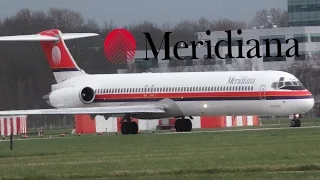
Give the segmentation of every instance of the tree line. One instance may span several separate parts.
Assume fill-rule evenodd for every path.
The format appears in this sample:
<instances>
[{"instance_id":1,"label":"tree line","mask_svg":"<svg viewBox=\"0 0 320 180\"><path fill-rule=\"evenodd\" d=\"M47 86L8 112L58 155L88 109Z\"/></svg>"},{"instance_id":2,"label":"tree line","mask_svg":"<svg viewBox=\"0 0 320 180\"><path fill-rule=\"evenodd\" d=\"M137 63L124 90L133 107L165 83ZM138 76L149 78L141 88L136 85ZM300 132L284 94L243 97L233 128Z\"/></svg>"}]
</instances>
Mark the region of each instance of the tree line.
<instances>
[{"instance_id":1,"label":"tree line","mask_svg":"<svg viewBox=\"0 0 320 180\"><path fill-rule=\"evenodd\" d=\"M33 11L29 9L22 9L12 16L0 20L0 36L31 34L50 29L58 29L64 32L88 32L101 34L100 36L89 38L66 41L67 46L80 67L88 73L117 73L117 69L126 67L128 65L120 65L112 64L105 58L103 47L104 39L108 33L117 27L113 20L105 21L104 25L99 25L94 19L85 19L79 12L64 8L50 8L50 9L39 11ZM0 82L2 86L0 89L1 96L0 101L0 110L50 108L42 98L42 96L48 94L51 89L51 84L55 83L54 77L38 42L0 42ZM209 20L204 17L200 18L196 21L184 20L174 25L166 23L160 25L156 23L148 21L142 21L136 24L129 24L123 27L131 32L136 40L138 50L145 50L145 35L141 32L149 32L152 36L154 43L158 48L161 43L165 31L173 32L170 36L171 46L176 42L182 40L188 42L196 40L195 33L208 30L214 31L244 29L263 26L268 23L267 15L272 16L272 21L280 27L288 27L288 16L286 11L281 9L273 9L267 10L265 9L257 12L248 22L225 19ZM29 116L29 127L48 126L52 125L61 127L72 124L72 117L68 116Z\"/></svg>"}]
</instances>

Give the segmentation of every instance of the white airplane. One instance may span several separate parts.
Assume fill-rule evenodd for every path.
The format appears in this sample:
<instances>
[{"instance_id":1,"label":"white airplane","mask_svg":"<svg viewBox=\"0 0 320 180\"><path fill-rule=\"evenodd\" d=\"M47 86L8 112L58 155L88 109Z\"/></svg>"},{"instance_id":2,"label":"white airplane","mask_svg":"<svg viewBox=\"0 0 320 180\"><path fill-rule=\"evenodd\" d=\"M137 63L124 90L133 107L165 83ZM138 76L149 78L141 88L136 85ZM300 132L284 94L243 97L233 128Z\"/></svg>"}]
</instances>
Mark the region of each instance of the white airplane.
<instances>
[{"instance_id":1,"label":"white airplane","mask_svg":"<svg viewBox=\"0 0 320 180\"><path fill-rule=\"evenodd\" d=\"M57 83L52 85L52 90L50 94L44 96L48 103L55 108L51 109L18 110L6 111L0 111L0 115L65 114L90 114L93 118L97 115L103 115L107 119L111 116L123 117L121 130L122 134L138 134L138 124L133 122L131 118L148 119L156 119L172 117L178 118L175 125L176 131L192 131L192 116L214 116L237 115L281 116L296 115L292 122L292 126L300 127L300 119L302 114L310 110L314 104L314 99L312 95L294 75L280 71L238 71L216 72L192 72L158 73L110 74L88 74L79 68L65 44L64 40L95 36L99 34L85 33L63 33L56 29L41 32L35 35L0 36L0 41L40 41L42 47Z\"/></svg>"}]
</instances>

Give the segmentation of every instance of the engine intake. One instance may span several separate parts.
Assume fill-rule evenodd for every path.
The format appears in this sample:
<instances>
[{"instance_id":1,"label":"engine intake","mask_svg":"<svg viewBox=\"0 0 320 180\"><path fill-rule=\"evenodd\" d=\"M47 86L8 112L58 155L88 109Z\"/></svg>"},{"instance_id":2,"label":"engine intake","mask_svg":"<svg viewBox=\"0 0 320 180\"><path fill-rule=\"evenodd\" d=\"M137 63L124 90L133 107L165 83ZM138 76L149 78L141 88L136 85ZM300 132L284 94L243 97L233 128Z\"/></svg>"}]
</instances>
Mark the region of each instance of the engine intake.
<instances>
[{"instance_id":1,"label":"engine intake","mask_svg":"<svg viewBox=\"0 0 320 180\"><path fill-rule=\"evenodd\" d=\"M59 108L66 107L64 108L73 107L83 107L83 105L92 103L94 101L95 97L95 91L90 87L71 87L69 88L62 88L54 91L49 94L48 99L48 104L55 107L61 107Z\"/></svg>"},{"instance_id":2,"label":"engine intake","mask_svg":"<svg viewBox=\"0 0 320 180\"><path fill-rule=\"evenodd\" d=\"M84 87L80 92L80 98L83 102L84 103L89 104L87 103L92 103L95 97L95 93L93 89L89 87Z\"/></svg>"}]
</instances>

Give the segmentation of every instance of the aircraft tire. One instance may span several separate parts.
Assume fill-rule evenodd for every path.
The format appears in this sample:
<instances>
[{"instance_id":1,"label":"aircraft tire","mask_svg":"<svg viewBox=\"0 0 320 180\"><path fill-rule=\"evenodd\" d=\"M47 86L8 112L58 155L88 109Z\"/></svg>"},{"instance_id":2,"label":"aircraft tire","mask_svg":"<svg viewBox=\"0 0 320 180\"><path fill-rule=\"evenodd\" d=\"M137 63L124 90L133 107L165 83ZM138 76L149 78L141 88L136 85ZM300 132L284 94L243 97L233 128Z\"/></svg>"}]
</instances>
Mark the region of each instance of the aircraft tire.
<instances>
[{"instance_id":1,"label":"aircraft tire","mask_svg":"<svg viewBox=\"0 0 320 180\"><path fill-rule=\"evenodd\" d=\"M130 126L129 122L123 122L121 126L121 133L124 135L126 135L130 133Z\"/></svg>"},{"instance_id":2,"label":"aircraft tire","mask_svg":"<svg viewBox=\"0 0 320 180\"><path fill-rule=\"evenodd\" d=\"M186 132L190 132L192 129L192 123L190 119L185 119L184 124L184 131Z\"/></svg>"},{"instance_id":3,"label":"aircraft tire","mask_svg":"<svg viewBox=\"0 0 320 180\"><path fill-rule=\"evenodd\" d=\"M130 134L137 134L139 130L138 129L138 124L135 122L130 122L129 127L130 125Z\"/></svg>"},{"instance_id":4,"label":"aircraft tire","mask_svg":"<svg viewBox=\"0 0 320 180\"><path fill-rule=\"evenodd\" d=\"M292 120L291 121L290 127L296 127L296 122L294 119Z\"/></svg>"},{"instance_id":5,"label":"aircraft tire","mask_svg":"<svg viewBox=\"0 0 320 180\"><path fill-rule=\"evenodd\" d=\"M301 122L300 119L296 119L296 127L300 127L301 126Z\"/></svg>"},{"instance_id":6,"label":"aircraft tire","mask_svg":"<svg viewBox=\"0 0 320 180\"><path fill-rule=\"evenodd\" d=\"M183 123L182 119L177 119L175 123L175 128L176 132L183 132Z\"/></svg>"}]
</instances>

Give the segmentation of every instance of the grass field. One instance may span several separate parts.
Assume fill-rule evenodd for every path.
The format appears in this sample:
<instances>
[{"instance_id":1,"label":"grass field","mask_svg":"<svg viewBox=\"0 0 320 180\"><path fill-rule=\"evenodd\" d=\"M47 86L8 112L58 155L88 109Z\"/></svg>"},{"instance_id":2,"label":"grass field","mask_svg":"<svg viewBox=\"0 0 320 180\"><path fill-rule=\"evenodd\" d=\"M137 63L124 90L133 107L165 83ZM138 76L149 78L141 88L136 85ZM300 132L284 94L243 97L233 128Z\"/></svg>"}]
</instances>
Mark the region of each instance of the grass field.
<instances>
[{"instance_id":1,"label":"grass field","mask_svg":"<svg viewBox=\"0 0 320 180\"><path fill-rule=\"evenodd\" d=\"M279 179L319 179L320 173L320 128L290 128L292 129L251 131L229 132L205 132L186 134L142 134L130 136L114 135L92 136L94 135L78 136L69 135L63 138L59 138L28 140L15 140L12 152L8 141L0 141L0 179L31 179L109 179L113 180L135 179L152 180L169 179L220 179L241 180L266 179L270 180Z\"/></svg>"}]
</instances>

